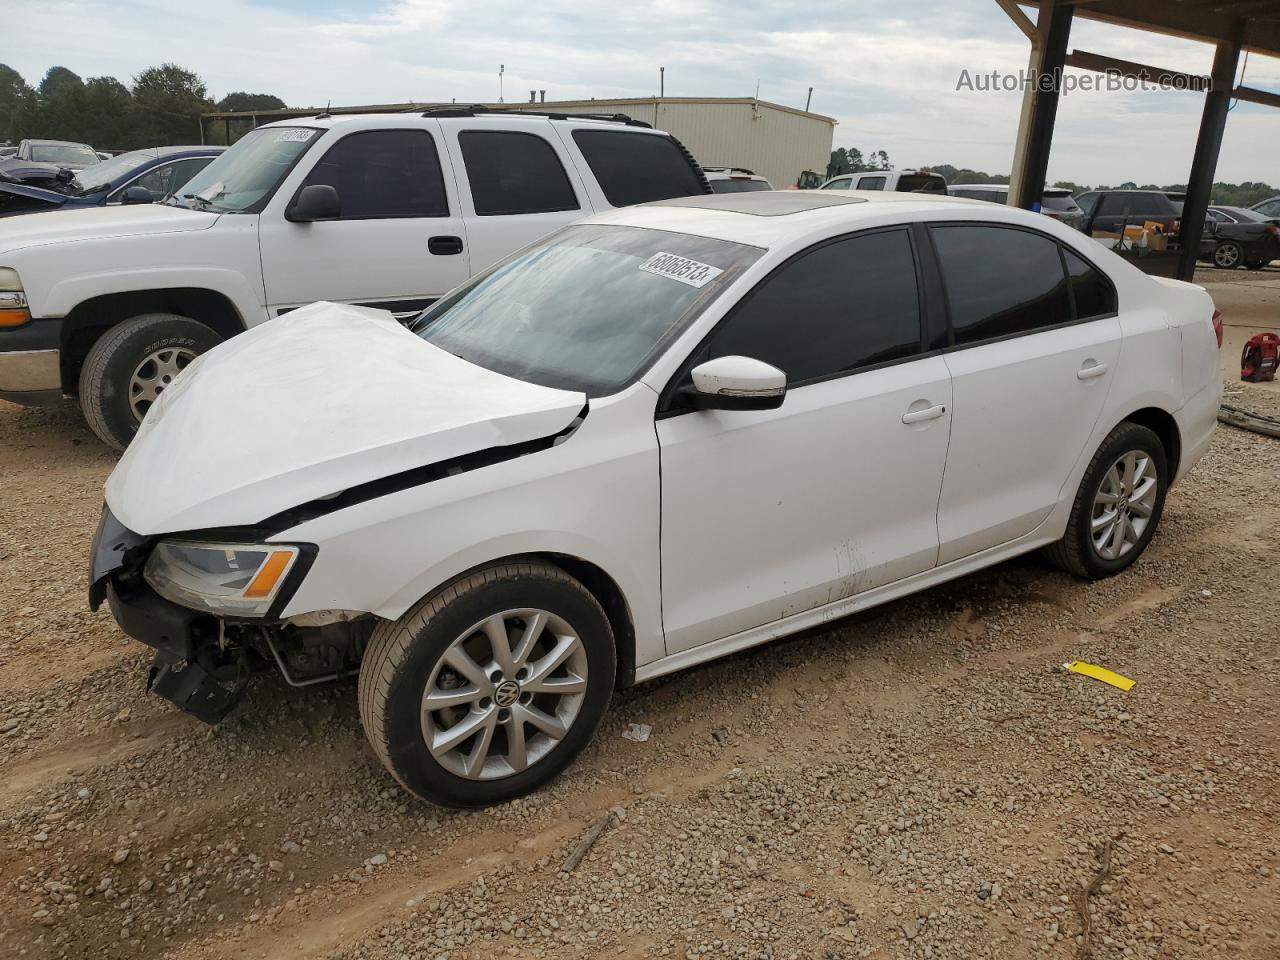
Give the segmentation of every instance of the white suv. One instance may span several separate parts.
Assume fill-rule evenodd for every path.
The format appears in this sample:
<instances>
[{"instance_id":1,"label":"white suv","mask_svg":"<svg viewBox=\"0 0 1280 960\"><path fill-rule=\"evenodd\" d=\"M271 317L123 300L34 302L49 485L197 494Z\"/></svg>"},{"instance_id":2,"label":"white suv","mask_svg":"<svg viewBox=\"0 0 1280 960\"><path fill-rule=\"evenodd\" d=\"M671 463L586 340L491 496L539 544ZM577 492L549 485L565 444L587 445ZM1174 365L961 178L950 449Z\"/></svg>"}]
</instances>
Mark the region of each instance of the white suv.
<instances>
[{"instance_id":1,"label":"white suv","mask_svg":"<svg viewBox=\"0 0 1280 960\"><path fill-rule=\"evenodd\" d=\"M376 306L407 317L517 249L585 215L640 202L710 192L704 175L675 138L622 116L603 118L556 115L477 114L475 107L415 113L317 117L263 126L247 134L164 203L80 211L8 221L0 237L0 399L37 404L76 394L93 431L116 448L126 447L150 405L187 363L223 339L317 299Z\"/></svg>"},{"instance_id":2,"label":"white suv","mask_svg":"<svg viewBox=\"0 0 1280 960\"><path fill-rule=\"evenodd\" d=\"M212 350L159 399L111 477L90 566L91 603L107 601L123 630L158 650L152 691L213 722L233 706L254 663L279 669L296 686L359 671L360 714L373 748L403 785L428 799L466 807L502 801L532 789L571 762L601 720L615 686L680 670L931 586L1043 546L1057 564L1088 578L1112 576L1136 561L1155 534L1168 488L1202 456L1212 439L1221 392L1212 302L1201 287L1149 277L1081 233L1029 211L944 197L777 191L670 200L594 217L532 245L449 295L406 328L379 311L317 303Z\"/></svg>"},{"instance_id":3,"label":"white suv","mask_svg":"<svg viewBox=\"0 0 1280 960\"><path fill-rule=\"evenodd\" d=\"M938 174L908 170L891 170L867 171L834 177L825 182L820 189L827 190L862 190L933 193L943 195L947 194L947 182Z\"/></svg>"}]
</instances>

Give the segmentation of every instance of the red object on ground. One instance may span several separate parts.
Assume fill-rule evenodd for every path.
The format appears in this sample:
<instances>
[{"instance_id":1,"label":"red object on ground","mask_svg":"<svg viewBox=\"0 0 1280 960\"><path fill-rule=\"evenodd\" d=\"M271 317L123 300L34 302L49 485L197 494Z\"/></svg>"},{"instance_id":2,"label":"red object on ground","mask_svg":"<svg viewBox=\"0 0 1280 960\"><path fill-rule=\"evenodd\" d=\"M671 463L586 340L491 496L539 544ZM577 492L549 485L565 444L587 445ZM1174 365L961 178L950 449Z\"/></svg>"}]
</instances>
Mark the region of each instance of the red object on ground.
<instances>
[{"instance_id":1,"label":"red object on ground","mask_svg":"<svg viewBox=\"0 0 1280 960\"><path fill-rule=\"evenodd\" d=\"M1217 341L1217 345L1220 350L1223 342L1224 330L1221 311L1215 308L1212 317L1212 324Z\"/></svg>"},{"instance_id":2,"label":"red object on ground","mask_svg":"<svg viewBox=\"0 0 1280 960\"><path fill-rule=\"evenodd\" d=\"M1273 332L1264 332L1252 336L1243 349L1241 363L1241 379L1250 382L1275 381L1277 370L1280 366L1280 336Z\"/></svg>"}]
</instances>

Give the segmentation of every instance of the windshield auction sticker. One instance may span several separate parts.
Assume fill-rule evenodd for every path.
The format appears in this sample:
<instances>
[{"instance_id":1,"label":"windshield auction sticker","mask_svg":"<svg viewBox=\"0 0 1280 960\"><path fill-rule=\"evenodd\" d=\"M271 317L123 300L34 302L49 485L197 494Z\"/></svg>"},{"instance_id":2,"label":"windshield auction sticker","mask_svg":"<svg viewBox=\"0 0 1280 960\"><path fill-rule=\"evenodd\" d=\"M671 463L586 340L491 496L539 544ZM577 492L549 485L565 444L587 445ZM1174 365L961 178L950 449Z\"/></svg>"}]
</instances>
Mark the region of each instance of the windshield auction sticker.
<instances>
[{"instance_id":1,"label":"windshield auction sticker","mask_svg":"<svg viewBox=\"0 0 1280 960\"><path fill-rule=\"evenodd\" d=\"M696 288L701 288L724 272L721 268L717 268L713 266L666 252L660 252L655 254L639 266L640 270L669 278Z\"/></svg>"},{"instance_id":2,"label":"windshield auction sticker","mask_svg":"<svg viewBox=\"0 0 1280 960\"><path fill-rule=\"evenodd\" d=\"M304 142L308 140L315 134L315 130L307 128L282 128L277 135L277 142Z\"/></svg>"}]
</instances>

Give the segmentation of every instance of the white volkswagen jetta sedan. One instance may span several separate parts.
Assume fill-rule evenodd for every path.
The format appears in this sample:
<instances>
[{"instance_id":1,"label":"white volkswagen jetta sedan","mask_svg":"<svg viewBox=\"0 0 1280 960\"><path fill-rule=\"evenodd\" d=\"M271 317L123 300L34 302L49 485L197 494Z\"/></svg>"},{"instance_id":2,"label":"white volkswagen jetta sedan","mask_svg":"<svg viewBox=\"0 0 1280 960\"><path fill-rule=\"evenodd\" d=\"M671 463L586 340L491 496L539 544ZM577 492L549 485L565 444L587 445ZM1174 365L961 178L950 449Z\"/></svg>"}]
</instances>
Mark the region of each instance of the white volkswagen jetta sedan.
<instances>
[{"instance_id":1,"label":"white volkswagen jetta sedan","mask_svg":"<svg viewBox=\"0 0 1280 960\"><path fill-rule=\"evenodd\" d=\"M592 736L616 687L720 657L1037 549L1080 577L1113 576L1136 560L1154 536L1168 489L1200 458L1211 440L1219 398L1213 303L1201 288L1147 277L1084 235L1035 214L980 202L910 194L771 192L676 199L597 216L539 241L455 290L406 327L380 311L320 302L248 331L198 359L154 406L110 479L91 563L91 602L107 600L124 631L158 649L151 689L210 722L229 711L255 666L269 666L297 686L358 672L360 713L373 749L405 788L440 804L475 807L522 795L561 771Z\"/></svg>"}]
</instances>

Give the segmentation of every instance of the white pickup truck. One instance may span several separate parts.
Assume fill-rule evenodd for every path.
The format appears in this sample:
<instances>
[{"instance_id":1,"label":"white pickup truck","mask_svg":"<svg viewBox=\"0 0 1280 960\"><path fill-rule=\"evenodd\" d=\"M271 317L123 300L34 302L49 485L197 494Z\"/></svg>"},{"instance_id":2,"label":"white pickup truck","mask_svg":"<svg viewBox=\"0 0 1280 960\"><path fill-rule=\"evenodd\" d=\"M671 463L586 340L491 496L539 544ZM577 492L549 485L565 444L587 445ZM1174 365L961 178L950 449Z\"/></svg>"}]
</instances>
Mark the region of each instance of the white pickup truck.
<instances>
[{"instance_id":1,"label":"white pickup truck","mask_svg":"<svg viewBox=\"0 0 1280 960\"><path fill-rule=\"evenodd\" d=\"M158 393L195 357L227 337L307 303L324 300L380 307L403 317L415 314L468 277L557 228L597 212L641 202L710 192L707 180L687 150L671 136L624 117L506 114L463 108L396 114L322 116L261 126L242 138L173 196L158 204L76 210L0 221L0 398L29 405L77 397L90 427L108 444L123 450Z\"/></svg>"}]
</instances>

